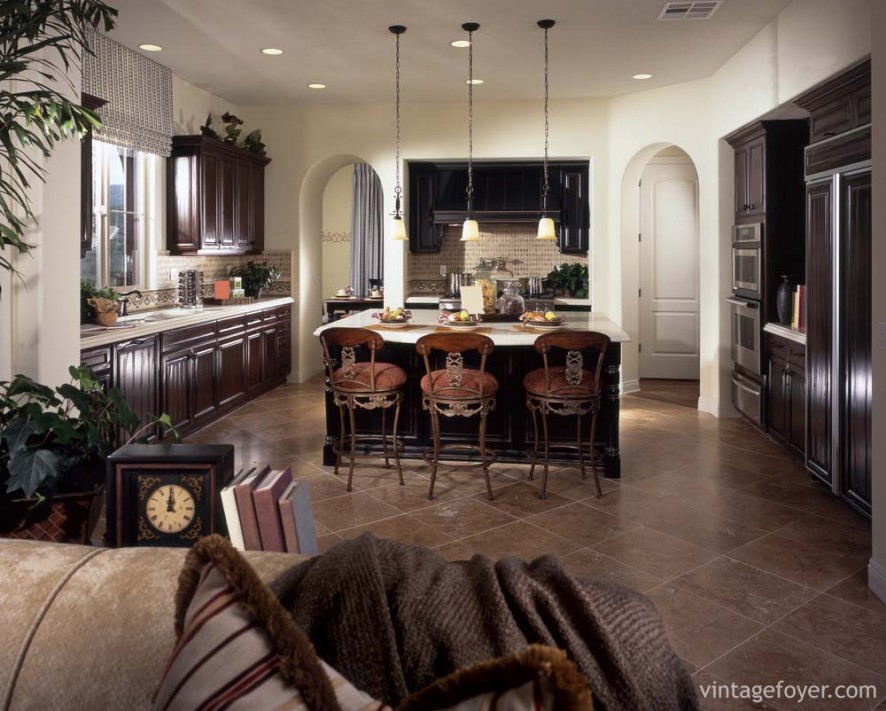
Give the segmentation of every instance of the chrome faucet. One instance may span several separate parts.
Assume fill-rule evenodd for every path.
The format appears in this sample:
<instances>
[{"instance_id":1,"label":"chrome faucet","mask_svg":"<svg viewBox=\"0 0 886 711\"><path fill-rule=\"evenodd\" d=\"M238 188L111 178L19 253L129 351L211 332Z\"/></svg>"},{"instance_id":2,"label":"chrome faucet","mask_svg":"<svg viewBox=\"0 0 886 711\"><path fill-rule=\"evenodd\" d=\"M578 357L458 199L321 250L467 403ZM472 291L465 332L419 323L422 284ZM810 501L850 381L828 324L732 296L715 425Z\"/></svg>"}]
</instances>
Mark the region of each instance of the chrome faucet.
<instances>
[{"instance_id":1,"label":"chrome faucet","mask_svg":"<svg viewBox=\"0 0 886 711\"><path fill-rule=\"evenodd\" d=\"M131 296L136 296L140 299L143 295L138 289L119 293L120 299L120 304L118 308L118 316L128 316L128 307Z\"/></svg>"}]
</instances>

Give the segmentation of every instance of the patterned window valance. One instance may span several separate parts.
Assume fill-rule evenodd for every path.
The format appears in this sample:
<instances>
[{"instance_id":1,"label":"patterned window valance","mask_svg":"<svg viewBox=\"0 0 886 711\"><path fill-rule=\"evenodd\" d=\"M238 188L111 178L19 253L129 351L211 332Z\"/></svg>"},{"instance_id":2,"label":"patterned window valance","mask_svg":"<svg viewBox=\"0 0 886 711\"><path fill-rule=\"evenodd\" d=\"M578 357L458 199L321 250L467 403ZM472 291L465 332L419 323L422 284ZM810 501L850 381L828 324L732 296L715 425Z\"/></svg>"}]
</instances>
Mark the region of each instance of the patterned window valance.
<instances>
[{"instance_id":1,"label":"patterned window valance","mask_svg":"<svg viewBox=\"0 0 886 711\"><path fill-rule=\"evenodd\" d=\"M99 111L104 125L94 134L97 139L109 143L162 156L170 156L173 131L172 87L171 70L97 32L90 32L89 43L93 53L83 52L83 92L108 101Z\"/></svg>"}]
</instances>

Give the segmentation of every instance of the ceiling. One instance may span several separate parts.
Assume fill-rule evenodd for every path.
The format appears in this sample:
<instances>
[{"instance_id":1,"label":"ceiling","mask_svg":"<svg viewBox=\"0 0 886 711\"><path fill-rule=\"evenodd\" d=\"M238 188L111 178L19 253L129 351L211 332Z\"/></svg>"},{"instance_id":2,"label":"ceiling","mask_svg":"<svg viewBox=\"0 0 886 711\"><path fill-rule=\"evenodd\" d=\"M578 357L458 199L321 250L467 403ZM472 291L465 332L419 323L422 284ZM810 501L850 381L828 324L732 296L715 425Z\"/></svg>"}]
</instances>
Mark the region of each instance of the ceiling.
<instances>
[{"instance_id":1,"label":"ceiling","mask_svg":"<svg viewBox=\"0 0 886 711\"><path fill-rule=\"evenodd\" d=\"M486 82L474 92L476 101L538 99L542 94L543 34L535 22L548 16L558 22L550 32L551 97L557 99L609 97L709 76L781 11L791 0L725 0L710 21L657 21L665 0L443 0L109 0L120 12L118 26L110 36L135 49L140 42L162 45L163 52L148 54L185 80L242 106L373 102L393 97L394 37L387 29L390 24L405 24L408 29L401 39L403 102L458 101L466 99L467 50L452 48L449 42L467 37L460 25L471 20L482 25L474 37L474 76ZM268 46L285 50L282 56L270 57L259 52ZM631 75L647 72L654 78L638 82ZM323 91L306 88L312 81L328 85Z\"/></svg>"}]
</instances>

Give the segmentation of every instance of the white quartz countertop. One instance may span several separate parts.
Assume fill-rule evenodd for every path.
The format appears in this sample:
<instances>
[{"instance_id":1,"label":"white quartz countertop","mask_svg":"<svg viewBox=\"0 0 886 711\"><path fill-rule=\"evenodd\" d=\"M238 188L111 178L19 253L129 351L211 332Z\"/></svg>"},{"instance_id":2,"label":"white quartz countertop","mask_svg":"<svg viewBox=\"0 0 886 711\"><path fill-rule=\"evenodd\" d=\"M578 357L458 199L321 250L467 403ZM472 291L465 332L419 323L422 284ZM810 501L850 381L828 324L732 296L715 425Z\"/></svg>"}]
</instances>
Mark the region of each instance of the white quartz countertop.
<instances>
[{"instance_id":1,"label":"white quartz countertop","mask_svg":"<svg viewBox=\"0 0 886 711\"><path fill-rule=\"evenodd\" d=\"M201 309L163 309L132 314L118 321L118 326L107 328L90 324L82 324L81 329L81 350L146 336L178 328L195 325L293 303L292 297L279 297L259 300L250 304L227 306L205 306Z\"/></svg>"},{"instance_id":2,"label":"white quartz countertop","mask_svg":"<svg viewBox=\"0 0 886 711\"><path fill-rule=\"evenodd\" d=\"M613 342L626 342L631 340L626 332L602 313L564 312L565 328L580 331L596 331L608 335ZM433 310L414 310L412 324L422 328L382 328L378 329L387 342L413 344L422 336L432 332L438 327L437 320L440 312ZM519 330L520 323L508 322L482 324L481 332L490 337L496 346L529 346L545 331L538 329ZM379 322L371 316L377 309L368 309L323 326L314 331L315 337L330 327L350 327L355 328L366 327Z\"/></svg>"},{"instance_id":3,"label":"white quartz countertop","mask_svg":"<svg viewBox=\"0 0 886 711\"><path fill-rule=\"evenodd\" d=\"M549 302L553 301L554 305L583 306L591 306L589 299L569 298L557 297L552 300L541 297L532 297L532 301L544 301ZM435 305L439 303L440 295L423 295L419 296L410 296L406 298L406 304L433 304Z\"/></svg>"},{"instance_id":4,"label":"white quartz countertop","mask_svg":"<svg viewBox=\"0 0 886 711\"><path fill-rule=\"evenodd\" d=\"M780 324L770 322L764 325L764 331L784 338L795 342L804 345L806 344L806 333Z\"/></svg>"}]
</instances>

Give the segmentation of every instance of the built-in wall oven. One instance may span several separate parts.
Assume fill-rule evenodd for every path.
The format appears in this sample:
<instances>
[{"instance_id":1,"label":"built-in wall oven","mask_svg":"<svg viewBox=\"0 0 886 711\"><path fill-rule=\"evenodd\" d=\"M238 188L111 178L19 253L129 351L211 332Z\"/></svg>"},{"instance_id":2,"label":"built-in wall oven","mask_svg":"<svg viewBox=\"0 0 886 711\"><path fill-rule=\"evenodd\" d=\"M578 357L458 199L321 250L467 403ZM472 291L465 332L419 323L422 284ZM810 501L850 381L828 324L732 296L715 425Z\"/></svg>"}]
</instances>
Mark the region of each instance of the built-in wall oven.
<instances>
[{"instance_id":1,"label":"built-in wall oven","mask_svg":"<svg viewBox=\"0 0 886 711\"><path fill-rule=\"evenodd\" d=\"M732 357L735 364L740 366L756 376L762 376L761 363L761 344L760 303L755 301L738 297L733 297L726 300L732 307Z\"/></svg>"},{"instance_id":2,"label":"built-in wall oven","mask_svg":"<svg viewBox=\"0 0 886 711\"><path fill-rule=\"evenodd\" d=\"M763 291L762 278L763 267L762 262L762 222L733 226L732 290L736 295L756 300L761 300Z\"/></svg>"}]
</instances>

